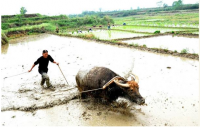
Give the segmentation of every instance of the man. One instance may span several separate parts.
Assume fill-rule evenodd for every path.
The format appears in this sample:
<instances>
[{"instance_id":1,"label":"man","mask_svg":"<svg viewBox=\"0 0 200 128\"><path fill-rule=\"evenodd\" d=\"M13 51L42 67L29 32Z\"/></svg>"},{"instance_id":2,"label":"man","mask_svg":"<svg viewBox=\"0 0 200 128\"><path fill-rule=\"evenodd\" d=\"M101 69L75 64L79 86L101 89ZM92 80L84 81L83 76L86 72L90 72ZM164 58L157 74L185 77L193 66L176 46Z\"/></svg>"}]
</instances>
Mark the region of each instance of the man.
<instances>
[{"instance_id":1,"label":"man","mask_svg":"<svg viewBox=\"0 0 200 128\"><path fill-rule=\"evenodd\" d=\"M54 90L54 87L50 84L50 80L48 74L47 76L48 68L47 69L48 65L49 61L50 61L58 65L60 64L56 62L55 62L53 58L49 55L48 56L48 52L47 50L43 50L43 53L41 57L36 60L38 61L35 61L32 67L28 72L31 72L32 70L35 66L35 65L39 64L39 70L38 70L41 75L42 75L41 86L43 86L46 80L46 83L47 87L53 90Z\"/></svg>"},{"instance_id":2,"label":"man","mask_svg":"<svg viewBox=\"0 0 200 128\"><path fill-rule=\"evenodd\" d=\"M92 31L92 29L91 27L88 31L88 32Z\"/></svg>"},{"instance_id":3,"label":"man","mask_svg":"<svg viewBox=\"0 0 200 128\"><path fill-rule=\"evenodd\" d=\"M59 33L59 28L57 26L56 31L56 33Z\"/></svg>"},{"instance_id":4,"label":"man","mask_svg":"<svg viewBox=\"0 0 200 128\"><path fill-rule=\"evenodd\" d=\"M110 23L108 21L108 30L110 30Z\"/></svg>"}]
</instances>

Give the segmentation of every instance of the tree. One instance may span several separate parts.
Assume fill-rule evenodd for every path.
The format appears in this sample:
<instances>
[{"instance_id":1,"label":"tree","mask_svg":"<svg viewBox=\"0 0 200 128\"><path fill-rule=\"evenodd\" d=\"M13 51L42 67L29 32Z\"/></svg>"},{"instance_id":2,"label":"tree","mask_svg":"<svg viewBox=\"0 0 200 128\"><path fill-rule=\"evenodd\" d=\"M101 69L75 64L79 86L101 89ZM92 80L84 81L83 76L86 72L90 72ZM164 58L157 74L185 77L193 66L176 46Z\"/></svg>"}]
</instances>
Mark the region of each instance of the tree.
<instances>
[{"instance_id":1,"label":"tree","mask_svg":"<svg viewBox=\"0 0 200 128\"><path fill-rule=\"evenodd\" d=\"M181 0L177 0L179 1L174 1L172 5L173 8L176 9L181 8L183 4L183 1Z\"/></svg>"},{"instance_id":2,"label":"tree","mask_svg":"<svg viewBox=\"0 0 200 128\"><path fill-rule=\"evenodd\" d=\"M163 1L162 0L157 2L157 6L160 7L163 5Z\"/></svg>"},{"instance_id":3,"label":"tree","mask_svg":"<svg viewBox=\"0 0 200 128\"><path fill-rule=\"evenodd\" d=\"M168 6L165 2L163 5L164 8L168 7Z\"/></svg>"},{"instance_id":4,"label":"tree","mask_svg":"<svg viewBox=\"0 0 200 128\"><path fill-rule=\"evenodd\" d=\"M24 17L20 14L17 14L16 16L18 20L18 21L21 25L22 21L22 17Z\"/></svg>"},{"instance_id":5,"label":"tree","mask_svg":"<svg viewBox=\"0 0 200 128\"><path fill-rule=\"evenodd\" d=\"M21 15L23 15L28 11L24 8L26 7L21 7L20 12Z\"/></svg>"},{"instance_id":6,"label":"tree","mask_svg":"<svg viewBox=\"0 0 200 128\"><path fill-rule=\"evenodd\" d=\"M178 0L179 5L183 5L183 1L182 0Z\"/></svg>"}]
</instances>

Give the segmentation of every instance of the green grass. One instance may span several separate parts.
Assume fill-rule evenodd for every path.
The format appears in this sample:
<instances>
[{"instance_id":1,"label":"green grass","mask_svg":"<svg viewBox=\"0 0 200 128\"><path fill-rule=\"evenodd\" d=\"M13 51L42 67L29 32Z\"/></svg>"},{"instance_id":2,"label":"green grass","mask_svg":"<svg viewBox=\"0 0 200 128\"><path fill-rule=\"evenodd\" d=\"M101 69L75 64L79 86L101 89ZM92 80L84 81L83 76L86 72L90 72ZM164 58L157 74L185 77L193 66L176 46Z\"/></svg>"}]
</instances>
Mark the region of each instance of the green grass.
<instances>
[{"instance_id":1,"label":"green grass","mask_svg":"<svg viewBox=\"0 0 200 128\"><path fill-rule=\"evenodd\" d=\"M185 54L189 52L188 48L184 49L182 49L181 52L183 54Z\"/></svg>"},{"instance_id":2,"label":"green grass","mask_svg":"<svg viewBox=\"0 0 200 128\"><path fill-rule=\"evenodd\" d=\"M53 26L48 23L42 23L44 24L37 25L25 26L14 28L10 28L6 30L2 30L6 33L7 32L15 31L26 30L31 30L31 29L44 27L50 30L55 27L53 27Z\"/></svg>"}]
</instances>

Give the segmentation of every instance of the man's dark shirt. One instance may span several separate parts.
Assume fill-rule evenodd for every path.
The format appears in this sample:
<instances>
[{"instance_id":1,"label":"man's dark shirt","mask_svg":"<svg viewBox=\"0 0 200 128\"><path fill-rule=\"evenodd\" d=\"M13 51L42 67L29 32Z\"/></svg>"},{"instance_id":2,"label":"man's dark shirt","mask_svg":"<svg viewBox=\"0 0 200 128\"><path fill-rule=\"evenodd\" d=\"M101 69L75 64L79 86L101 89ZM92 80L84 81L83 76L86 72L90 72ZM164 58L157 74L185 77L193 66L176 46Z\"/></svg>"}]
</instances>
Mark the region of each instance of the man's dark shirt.
<instances>
[{"instance_id":1,"label":"man's dark shirt","mask_svg":"<svg viewBox=\"0 0 200 128\"><path fill-rule=\"evenodd\" d=\"M39 64L39 71L47 72L48 71L48 67L47 69L49 61L54 62L54 60L49 54L47 58L44 58L42 55L41 57L37 59L38 60L34 62L35 65Z\"/></svg>"}]
</instances>

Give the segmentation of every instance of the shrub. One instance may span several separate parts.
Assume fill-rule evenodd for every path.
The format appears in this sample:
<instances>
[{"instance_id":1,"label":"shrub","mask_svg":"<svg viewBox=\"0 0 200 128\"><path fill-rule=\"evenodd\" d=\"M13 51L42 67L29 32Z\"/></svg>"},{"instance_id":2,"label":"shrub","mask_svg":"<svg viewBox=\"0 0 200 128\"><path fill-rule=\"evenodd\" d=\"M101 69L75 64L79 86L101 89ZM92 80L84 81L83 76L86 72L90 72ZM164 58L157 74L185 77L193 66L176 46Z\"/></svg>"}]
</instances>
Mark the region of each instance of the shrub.
<instances>
[{"instance_id":1,"label":"shrub","mask_svg":"<svg viewBox=\"0 0 200 128\"><path fill-rule=\"evenodd\" d=\"M164 49L165 52L168 52L168 49Z\"/></svg>"},{"instance_id":2,"label":"shrub","mask_svg":"<svg viewBox=\"0 0 200 128\"><path fill-rule=\"evenodd\" d=\"M144 47L146 48L147 47L144 43L143 46Z\"/></svg>"},{"instance_id":3,"label":"shrub","mask_svg":"<svg viewBox=\"0 0 200 128\"><path fill-rule=\"evenodd\" d=\"M180 53L185 54L189 52L189 49L187 48L180 51L182 52Z\"/></svg>"},{"instance_id":4,"label":"shrub","mask_svg":"<svg viewBox=\"0 0 200 128\"><path fill-rule=\"evenodd\" d=\"M140 46L138 44L134 44L135 48L136 47Z\"/></svg>"},{"instance_id":5,"label":"shrub","mask_svg":"<svg viewBox=\"0 0 200 128\"><path fill-rule=\"evenodd\" d=\"M157 31L154 32L154 34L159 34L161 32L157 30Z\"/></svg>"},{"instance_id":6,"label":"shrub","mask_svg":"<svg viewBox=\"0 0 200 128\"><path fill-rule=\"evenodd\" d=\"M9 29L9 24L5 23L2 23L1 25L1 29L5 30L8 29Z\"/></svg>"}]
</instances>

